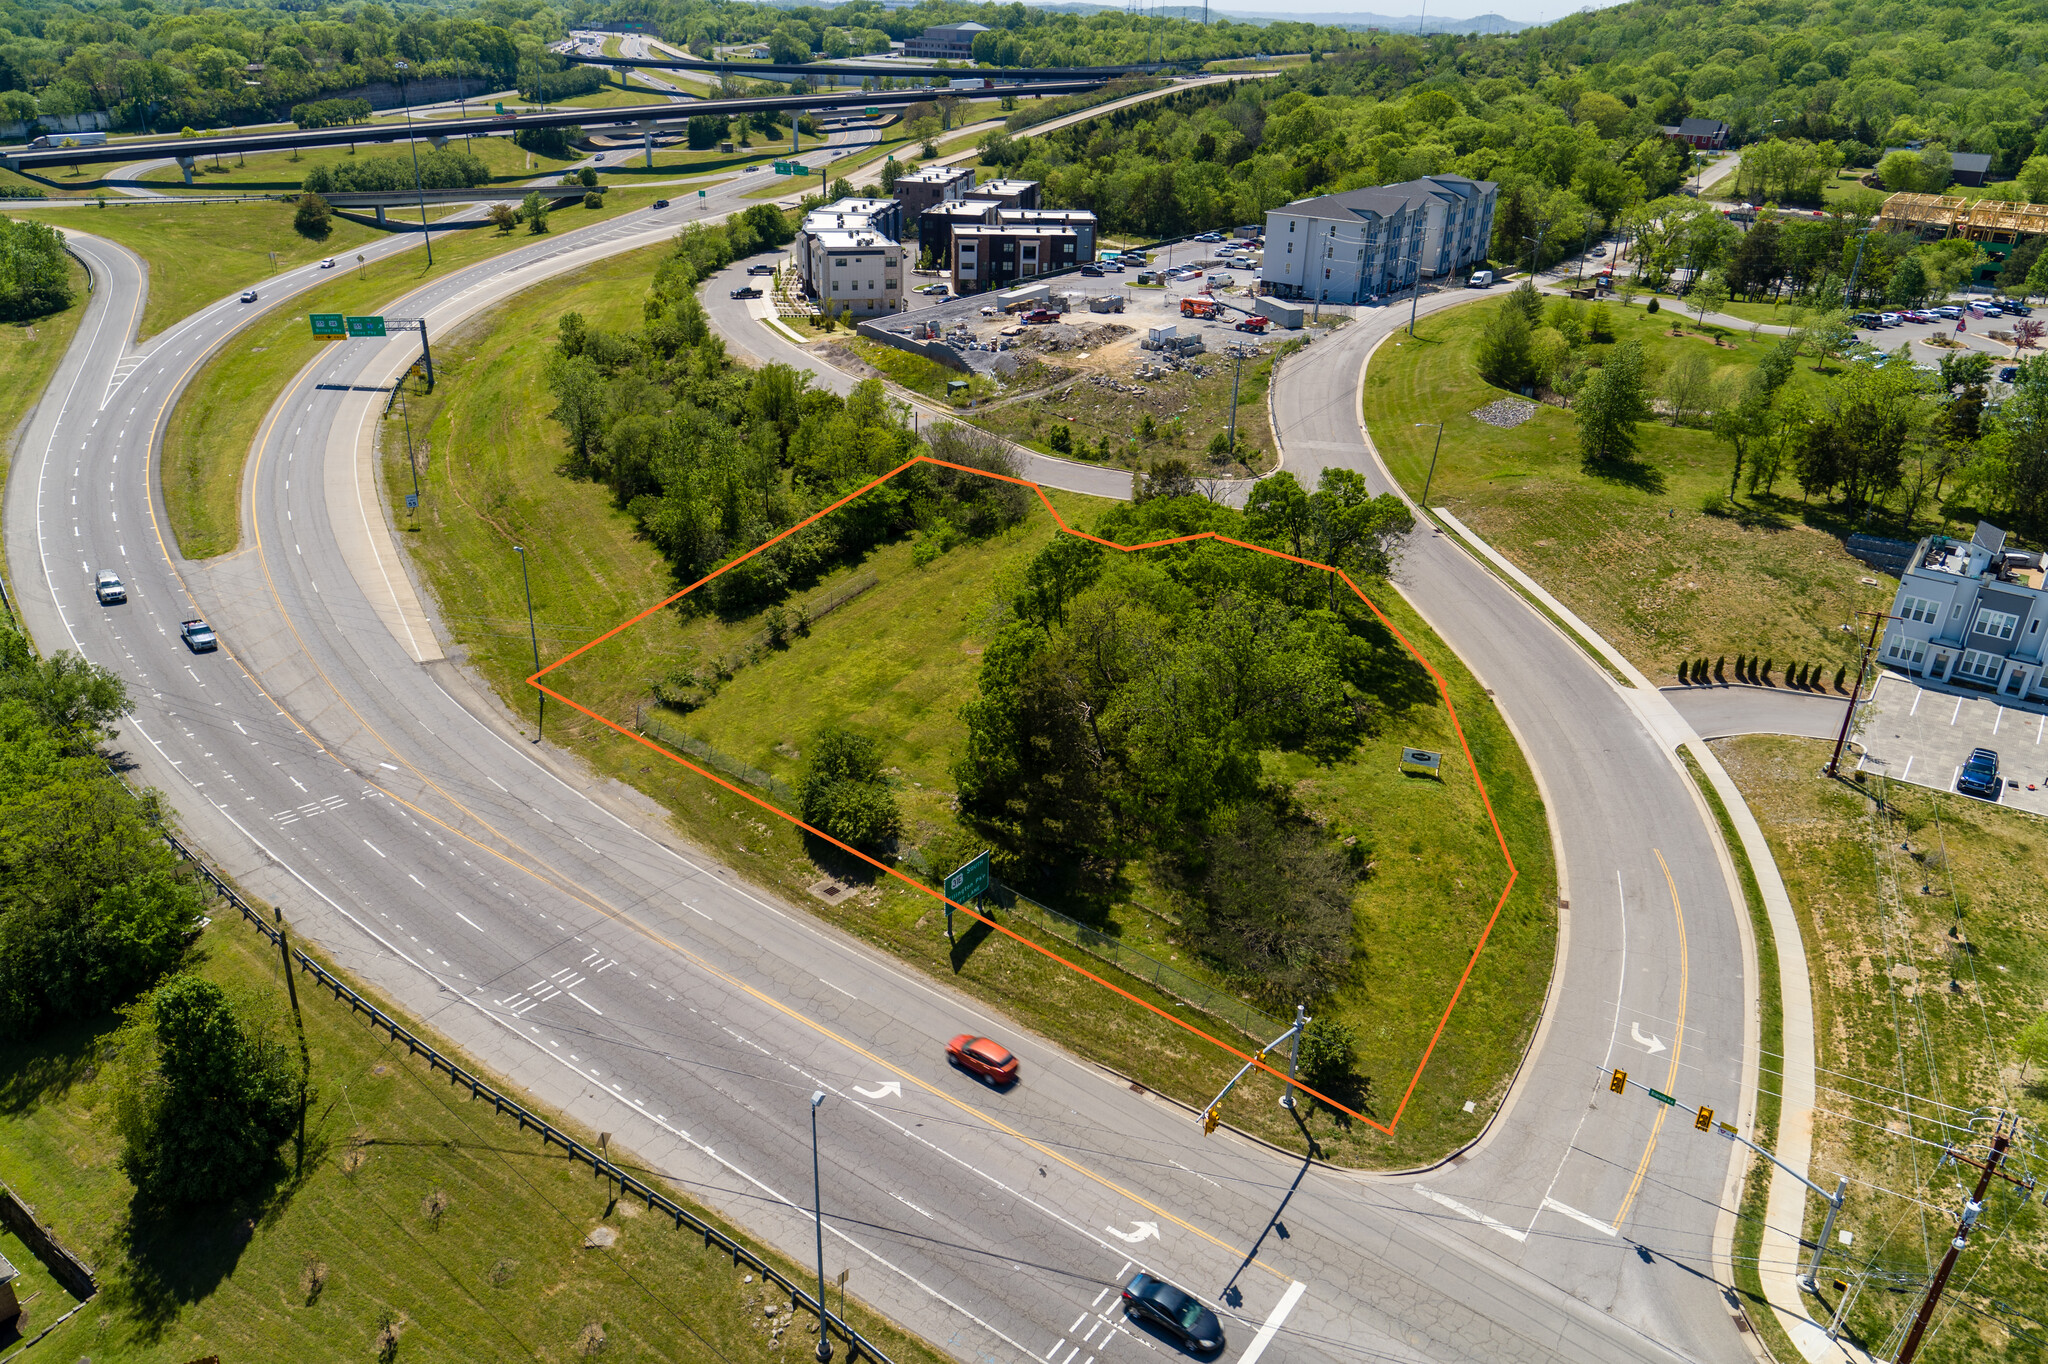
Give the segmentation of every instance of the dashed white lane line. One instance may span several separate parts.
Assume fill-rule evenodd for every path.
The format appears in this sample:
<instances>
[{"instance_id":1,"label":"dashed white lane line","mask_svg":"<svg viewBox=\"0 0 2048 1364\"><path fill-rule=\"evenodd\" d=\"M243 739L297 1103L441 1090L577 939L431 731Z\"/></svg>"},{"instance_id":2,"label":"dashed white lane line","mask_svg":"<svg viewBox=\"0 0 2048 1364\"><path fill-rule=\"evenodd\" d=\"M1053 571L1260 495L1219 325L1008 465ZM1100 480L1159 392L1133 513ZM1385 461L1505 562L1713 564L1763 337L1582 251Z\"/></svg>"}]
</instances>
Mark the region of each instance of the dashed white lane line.
<instances>
[{"instance_id":1,"label":"dashed white lane line","mask_svg":"<svg viewBox=\"0 0 2048 1364\"><path fill-rule=\"evenodd\" d=\"M1294 1307L1305 1292L1306 1284L1298 1280L1291 1283L1272 1312L1261 1326L1252 1343L1241 1358L1238 1364L1256 1364Z\"/></svg>"},{"instance_id":2,"label":"dashed white lane line","mask_svg":"<svg viewBox=\"0 0 2048 1364\"><path fill-rule=\"evenodd\" d=\"M1417 1184L1414 1189L1416 1193L1458 1214L1495 1230L1518 1242L1526 1242L1527 1234L1473 1209L1447 1196Z\"/></svg>"},{"instance_id":3,"label":"dashed white lane line","mask_svg":"<svg viewBox=\"0 0 2048 1364\"><path fill-rule=\"evenodd\" d=\"M366 838L361 841L381 858L385 858L388 856L379 849Z\"/></svg>"}]
</instances>

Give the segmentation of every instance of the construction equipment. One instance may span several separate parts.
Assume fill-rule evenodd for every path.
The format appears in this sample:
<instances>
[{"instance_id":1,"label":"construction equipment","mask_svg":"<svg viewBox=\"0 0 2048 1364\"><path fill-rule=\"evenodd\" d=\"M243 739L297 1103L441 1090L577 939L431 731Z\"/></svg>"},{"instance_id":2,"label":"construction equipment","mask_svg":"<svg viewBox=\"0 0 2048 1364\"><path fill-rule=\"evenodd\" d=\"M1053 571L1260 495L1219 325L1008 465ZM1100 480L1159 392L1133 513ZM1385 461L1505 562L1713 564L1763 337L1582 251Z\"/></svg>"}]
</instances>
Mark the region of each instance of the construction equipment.
<instances>
[{"instance_id":1,"label":"construction equipment","mask_svg":"<svg viewBox=\"0 0 2048 1364\"><path fill-rule=\"evenodd\" d=\"M1264 334L1272 321L1264 315L1254 315L1235 322L1235 330L1256 334Z\"/></svg>"},{"instance_id":2,"label":"construction equipment","mask_svg":"<svg viewBox=\"0 0 2048 1364\"><path fill-rule=\"evenodd\" d=\"M1203 319L1213 319L1218 313L1218 304L1214 299L1206 297L1187 297L1180 301L1181 316Z\"/></svg>"}]
</instances>

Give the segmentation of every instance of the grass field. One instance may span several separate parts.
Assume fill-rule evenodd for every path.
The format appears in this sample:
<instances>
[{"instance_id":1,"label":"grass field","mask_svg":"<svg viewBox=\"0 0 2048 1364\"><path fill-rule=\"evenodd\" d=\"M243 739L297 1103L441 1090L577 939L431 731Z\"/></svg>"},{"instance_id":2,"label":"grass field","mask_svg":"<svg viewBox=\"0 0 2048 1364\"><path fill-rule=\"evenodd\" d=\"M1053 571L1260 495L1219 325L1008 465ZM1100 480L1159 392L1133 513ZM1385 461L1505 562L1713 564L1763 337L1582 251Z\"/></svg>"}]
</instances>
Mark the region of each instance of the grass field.
<instances>
[{"instance_id":1,"label":"grass field","mask_svg":"<svg viewBox=\"0 0 2048 1364\"><path fill-rule=\"evenodd\" d=\"M294 230L292 205L266 202L170 206L109 199L107 209L62 210L43 217L57 227L100 235L136 253L148 263L148 295L136 338L143 341L206 306L277 273L332 256L342 261L387 234L341 217L332 217L330 234L320 240L306 237Z\"/></svg>"},{"instance_id":2,"label":"grass field","mask_svg":"<svg viewBox=\"0 0 2048 1364\"><path fill-rule=\"evenodd\" d=\"M1988 1127L1969 1128L1968 1115L2016 1110L2036 1124L2048 1115L2048 1081L2015 1054L2014 1038L2048 1001L2048 920L2036 891L2048 854L2048 822L1971 799L1870 776L1861 784L1818 777L1829 746L1819 741L1753 737L1713 745L1763 826L1798 915L1811 968L1820 1088L1813 1167L1853 1178L1840 1225L1853 1234L1852 1246L1832 1245L1826 1280L1873 1276L1849 1313L1849 1335L1874 1350L1918 1303L1930 1266L1944 1252L1965 1171L1936 1171L1943 1143L1985 1139ZM2039 1207L2004 1188L1993 1194L1949 1292L1955 1311L1944 1311L1920 1358L1939 1361L2038 1360L2048 1309L2048 1281L2037 1270L2048 1244ZM1808 1199L1807 1238L1819 1233L1820 1200Z\"/></svg>"},{"instance_id":3,"label":"grass field","mask_svg":"<svg viewBox=\"0 0 2048 1364\"><path fill-rule=\"evenodd\" d=\"M668 571L599 486L565 479L541 373L559 314L575 309L594 327L633 327L651 262L621 259L539 287L441 345L442 394L413 404L413 433L432 442L417 524L401 510L411 481L403 458L386 461L391 504L451 630L515 714L531 714L530 655L512 545L527 544L544 658L556 657L674 590ZM914 846L932 843L951 827L949 765L959 737L958 706L975 683L990 590L1042 544L1051 523L1038 512L1027 525L988 542L961 545L918 568L909 543L893 543L825 580L823 591L858 571L876 573L881 585L816 623L809 636L742 669L711 707L666 722L786 781L816 725L838 717L884 732ZM1356 757L1327 770L1278 756L1272 768L1312 808L1370 837L1380 869L1358 900L1363 961L1354 986L1330 1005L1359 1020L1376 1113L1388 1119L1506 878L1468 777L1419 784L1396 775L1393 749L1407 743L1457 751L1443 710L1426 696L1398 709ZM1522 758L1482 691L1396 598L1387 607L1449 676L1523 877L1394 1140L1315 1122L1330 1156L1361 1165L1402 1165L1440 1154L1474 1134L1498 1101L1533 1028L1552 962L1555 882L1544 814ZM1009 1011L1021 1021L1183 1099L1199 1103L1230 1071L1219 1054L999 938L950 955L935 900L883 880L818 911L826 918ZM588 719L551 708L548 733L599 769L664 801L681 834L796 904L822 873L790 827ZM630 723L655 679L690 661L740 652L762 624L660 612L557 679L596 712ZM1117 905L1074 907L1180 968L1203 971L1177 947L1170 909L1139 885ZM1275 1090L1253 1086L1226 1116L1276 1141L1301 1141L1273 1104ZM1055 503L1085 525L1105 504L1058 494ZM1212 1031L1222 1026L1127 981L1137 991ZM384 448L405 448L394 426Z\"/></svg>"},{"instance_id":4,"label":"grass field","mask_svg":"<svg viewBox=\"0 0 2048 1364\"><path fill-rule=\"evenodd\" d=\"M523 229L507 235L481 227L436 238L431 272L424 251L411 250L353 269L337 269L333 281L237 336L199 372L173 410L164 437L161 482L172 531L185 558L202 559L233 551L239 543L239 491L242 467L263 416L289 379L328 342L312 338L305 317L316 311L360 313L389 304L416 287L533 240ZM644 205L651 194L613 191L596 211L577 206L560 209L552 218L558 232Z\"/></svg>"},{"instance_id":5,"label":"grass field","mask_svg":"<svg viewBox=\"0 0 2048 1364\"><path fill-rule=\"evenodd\" d=\"M73 259L65 258L74 302L63 311L28 322L0 322L0 487L4 487L22 423L43 396L55 369L74 339L89 302L86 273ZM0 544L0 578L8 575L9 567L4 544Z\"/></svg>"},{"instance_id":6,"label":"grass field","mask_svg":"<svg viewBox=\"0 0 2048 1364\"><path fill-rule=\"evenodd\" d=\"M112 1015L57 1030L33 1044L0 1044L0 1174L98 1274L102 1292L37 1347L37 1358L175 1364L211 1355L228 1360L358 1361L379 1358L377 1339L388 1322L397 1330L396 1360L567 1359L597 1355L655 1361L787 1359L808 1348L800 1320L778 1341L763 1306L788 1304L691 1232L608 1197L606 1184L455 1089L319 990L300 989L316 1095L308 1120L307 1170L264 1194L159 1220L139 1209L117 1163L108 1083L95 1078ZM194 970L233 993L282 1013L284 995L277 952L230 908L196 944ZM25 1248L9 1237L0 1246L24 1276L31 1335L73 1305ZM849 1301L855 1325L899 1360L936 1364L941 1355ZM609 1250L584 1249L585 1238L600 1224L618 1233ZM643 1168L634 1173L659 1188L661 1176ZM800 1283L803 1268L783 1261L781 1268Z\"/></svg>"},{"instance_id":7,"label":"grass field","mask_svg":"<svg viewBox=\"0 0 2048 1364\"><path fill-rule=\"evenodd\" d=\"M306 176L318 166L340 167L354 157L409 157L415 144L424 156L431 148L423 144L391 143L366 143L353 151L347 146L315 148L299 152L295 161L291 152L261 153L244 158L201 161L194 173L194 183L188 190L178 167L162 167L140 178L165 193L216 194L225 192L278 193L298 192ZM449 129L450 147L466 150L483 162L492 175L491 183L517 183L561 172L581 158L555 158L515 147L508 137L475 136L458 140L457 129Z\"/></svg>"},{"instance_id":8,"label":"grass field","mask_svg":"<svg viewBox=\"0 0 2048 1364\"><path fill-rule=\"evenodd\" d=\"M1424 489L1439 418L1445 423L1442 450L1430 488L1430 502L1448 509L1537 579L1653 678L1673 678L1680 660L1759 652L1776 660L1822 662L1829 671L1855 660L1858 642L1839 628L1860 610L1888 608L1890 589L1861 582L1875 575L1841 547L1849 531L1826 507L1802 503L1788 474L1775 495L1742 495L1740 516L1708 515L1702 499L1728 490L1729 453L1709 432L1654 424L1643 429L1641 470L1630 479L1594 475L1581 467L1574 416L1548 404L1522 425L1503 431L1470 415L1505 395L1479 378L1471 355L1493 301L1450 310L1421 322L1416 337L1386 344L1371 361L1364 387L1364 418L1382 458L1413 496ZM1643 340L1654 381L1684 347L1706 347L1720 377L1743 374L1776 339L1732 333L1718 347L1710 336L1669 334L1669 317L1611 305L1618 337ZM1825 383L1803 360L1794 383Z\"/></svg>"}]
</instances>

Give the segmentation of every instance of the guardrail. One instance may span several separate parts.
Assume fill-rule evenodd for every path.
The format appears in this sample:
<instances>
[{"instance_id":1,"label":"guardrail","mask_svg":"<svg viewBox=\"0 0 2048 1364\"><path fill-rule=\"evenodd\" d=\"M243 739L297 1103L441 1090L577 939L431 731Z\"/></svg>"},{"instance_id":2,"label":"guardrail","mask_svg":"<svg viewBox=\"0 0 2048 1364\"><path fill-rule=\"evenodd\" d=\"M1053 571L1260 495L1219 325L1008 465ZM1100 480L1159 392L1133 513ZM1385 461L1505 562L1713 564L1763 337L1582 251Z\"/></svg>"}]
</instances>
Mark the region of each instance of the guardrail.
<instances>
[{"instance_id":1,"label":"guardrail","mask_svg":"<svg viewBox=\"0 0 2048 1364\"><path fill-rule=\"evenodd\" d=\"M513 1116L522 1131L532 1130L540 1134L544 1146L558 1146L573 1160L587 1164L597 1173L616 1183L622 1196L628 1195L671 1218L679 1230L687 1226L702 1236L706 1248L716 1245L731 1256L735 1266L744 1263L787 1292L793 1307L801 1306L820 1318L828 1331L836 1330L848 1347L848 1363L864 1358L883 1364L894 1364L888 1356L768 1262L766 1258L708 1223L535 1114L500 1093L414 1035L399 1022L352 989L300 949L291 948L291 957L303 974L308 975L414 1055L425 1059L431 1071L446 1072L451 1084L467 1089L472 1098L490 1103L498 1114ZM198 870L216 893L238 909L245 920L276 945L281 933L200 857L167 830L160 830L170 847Z\"/></svg>"}]
</instances>

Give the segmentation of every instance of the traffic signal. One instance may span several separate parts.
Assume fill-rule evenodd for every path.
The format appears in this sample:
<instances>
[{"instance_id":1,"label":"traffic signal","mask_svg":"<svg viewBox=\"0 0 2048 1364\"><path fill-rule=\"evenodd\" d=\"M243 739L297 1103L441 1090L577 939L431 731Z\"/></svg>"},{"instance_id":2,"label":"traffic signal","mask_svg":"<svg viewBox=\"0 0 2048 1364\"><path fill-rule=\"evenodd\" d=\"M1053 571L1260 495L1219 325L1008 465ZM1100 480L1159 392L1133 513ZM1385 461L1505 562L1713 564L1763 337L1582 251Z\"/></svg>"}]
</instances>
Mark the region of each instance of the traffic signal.
<instances>
[{"instance_id":1,"label":"traffic signal","mask_svg":"<svg viewBox=\"0 0 2048 1364\"><path fill-rule=\"evenodd\" d=\"M1706 1132L1711 1130L1714 1117L1714 1109L1702 1106L1697 1112L1695 1122L1696 1131Z\"/></svg>"},{"instance_id":2,"label":"traffic signal","mask_svg":"<svg viewBox=\"0 0 2048 1364\"><path fill-rule=\"evenodd\" d=\"M1627 1084L1628 1073L1623 1070L1614 1070L1611 1076L1609 1087L1612 1093L1620 1094L1625 1093Z\"/></svg>"},{"instance_id":3,"label":"traffic signal","mask_svg":"<svg viewBox=\"0 0 2048 1364\"><path fill-rule=\"evenodd\" d=\"M1203 1128L1205 1135L1212 1134L1220 1123L1220 1105L1208 1110L1204 1116Z\"/></svg>"}]
</instances>

